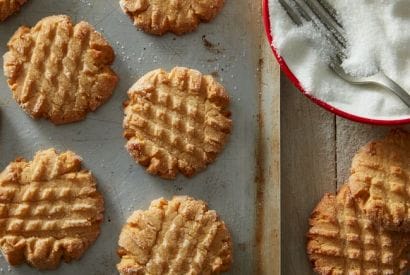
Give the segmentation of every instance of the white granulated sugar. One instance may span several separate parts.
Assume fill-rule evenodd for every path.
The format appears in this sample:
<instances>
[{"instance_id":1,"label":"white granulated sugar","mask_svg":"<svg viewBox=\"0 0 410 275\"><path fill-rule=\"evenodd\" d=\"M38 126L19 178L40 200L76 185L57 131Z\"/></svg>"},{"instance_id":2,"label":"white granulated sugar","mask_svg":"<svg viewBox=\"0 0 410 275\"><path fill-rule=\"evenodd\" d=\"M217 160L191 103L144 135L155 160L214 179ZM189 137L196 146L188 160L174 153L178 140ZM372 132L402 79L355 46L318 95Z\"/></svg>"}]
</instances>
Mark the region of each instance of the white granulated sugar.
<instances>
[{"instance_id":1,"label":"white granulated sugar","mask_svg":"<svg viewBox=\"0 0 410 275\"><path fill-rule=\"evenodd\" d=\"M309 23L297 27L290 19L277 0L271 0L269 5L271 20L272 34L274 38L274 45L307 92L341 110L358 116L376 119L404 119L410 117L410 109L391 92L376 86L359 86L350 84L339 77L328 68L329 55L333 49L314 27ZM410 0L328 0L338 11L347 36L349 46L346 53L348 57L342 64L343 68L350 74L360 76L370 75L381 70L405 89L410 92Z\"/></svg>"}]
</instances>

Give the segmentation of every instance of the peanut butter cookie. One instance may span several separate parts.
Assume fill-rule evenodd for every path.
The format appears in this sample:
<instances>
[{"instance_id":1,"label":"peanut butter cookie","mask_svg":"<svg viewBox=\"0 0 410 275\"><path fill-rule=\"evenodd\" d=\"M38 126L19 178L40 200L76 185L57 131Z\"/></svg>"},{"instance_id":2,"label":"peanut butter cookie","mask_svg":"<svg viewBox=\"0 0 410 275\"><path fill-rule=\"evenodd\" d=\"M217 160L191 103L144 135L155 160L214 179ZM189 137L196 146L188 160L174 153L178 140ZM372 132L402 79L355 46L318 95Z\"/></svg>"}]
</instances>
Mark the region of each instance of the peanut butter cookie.
<instances>
[{"instance_id":1,"label":"peanut butter cookie","mask_svg":"<svg viewBox=\"0 0 410 275\"><path fill-rule=\"evenodd\" d=\"M8 262L12 265L18 265L25 262L39 269L52 269L57 268L61 260L68 262L79 259L86 250L98 237L103 216L104 205L102 196L96 189L96 182L90 172L81 169L81 161L80 157L69 151L59 154L53 149L37 152L32 161L28 162L23 159L18 159L10 164L0 175L0 247Z\"/></svg>"},{"instance_id":2,"label":"peanut butter cookie","mask_svg":"<svg viewBox=\"0 0 410 275\"><path fill-rule=\"evenodd\" d=\"M120 4L123 10L133 21L136 26L149 33L158 35L162 35L167 32L172 32L179 35L195 30L200 22L209 22L217 15L224 5L224 0L120 0Z\"/></svg>"},{"instance_id":3,"label":"peanut butter cookie","mask_svg":"<svg viewBox=\"0 0 410 275\"><path fill-rule=\"evenodd\" d=\"M135 160L147 168L147 172L169 179L174 179L179 171L186 176L191 176L211 163L222 149L231 130L232 123L228 109L229 98L224 88L209 75L203 75L198 71L186 68L176 67L169 73L161 69L150 72L137 81L128 91L129 99L125 104L124 137L128 140L126 147Z\"/></svg>"},{"instance_id":4,"label":"peanut butter cookie","mask_svg":"<svg viewBox=\"0 0 410 275\"><path fill-rule=\"evenodd\" d=\"M394 130L384 139L371 142L359 150L353 159L349 181L349 185L353 195L359 206L368 217L375 222L390 230L410 232L410 157L410 133L403 130Z\"/></svg>"},{"instance_id":5,"label":"peanut butter cookie","mask_svg":"<svg viewBox=\"0 0 410 275\"><path fill-rule=\"evenodd\" d=\"M153 201L147 211L137 210L128 219L122 230L119 239L118 255L122 258L117 268L121 275L142 274L218 274L228 270L232 263L232 246L230 234L224 223L213 210L209 210L204 202L188 197L175 197L170 201L160 199Z\"/></svg>"},{"instance_id":6,"label":"peanut butter cookie","mask_svg":"<svg viewBox=\"0 0 410 275\"><path fill-rule=\"evenodd\" d=\"M38 22L35 27L31 28L23 26L18 29L8 43L9 50L4 56L4 72L15 99L28 114L35 118L43 117L57 124L73 122L84 119L88 111L94 111L110 97L118 80L116 74L109 68L115 57L112 47L108 43L90 24L83 22L74 25L68 16L61 15L47 17Z\"/></svg>"},{"instance_id":7,"label":"peanut butter cookie","mask_svg":"<svg viewBox=\"0 0 410 275\"><path fill-rule=\"evenodd\" d=\"M11 15L18 11L20 8L27 0L0 0L0 22L3 21Z\"/></svg>"},{"instance_id":8,"label":"peanut butter cookie","mask_svg":"<svg viewBox=\"0 0 410 275\"><path fill-rule=\"evenodd\" d=\"M310 228L308 234L307 252L315 271L319 274L404 274L409 266L409 261L408 257L410 240L410 235L403 233L387 231L367 218L357 206L350 193L349 187L345 184L336 196L331 194L326 194L316 207L311 216L310 221Z\"/></svg>"}]
</instances>

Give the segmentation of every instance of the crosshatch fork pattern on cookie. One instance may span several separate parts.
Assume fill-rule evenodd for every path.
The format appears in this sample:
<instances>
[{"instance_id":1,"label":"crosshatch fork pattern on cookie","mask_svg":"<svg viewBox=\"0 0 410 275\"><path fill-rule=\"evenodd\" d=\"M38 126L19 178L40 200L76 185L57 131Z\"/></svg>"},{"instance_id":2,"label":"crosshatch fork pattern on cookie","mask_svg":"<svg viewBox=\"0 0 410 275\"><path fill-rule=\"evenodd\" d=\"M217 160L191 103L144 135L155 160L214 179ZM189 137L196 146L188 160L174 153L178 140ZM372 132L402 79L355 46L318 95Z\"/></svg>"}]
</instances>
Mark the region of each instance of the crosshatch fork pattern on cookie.
<instances>
[{"instance_id":1,"label":"crosshatch fork pattern on cookie","mask_svg":"<svg viewBox=\"0 0 410 275\"><path fill-rule=\"evenodd\" d=\"M129 217L120 234L118 254L122 258L117 267L121 275L138 274L217 274L228 270L232 263L232 242L230 234L225 224L213 210L209 210L205 202L188 197L180 196L171 200L159 199L152 202L148 210L144 211L138 210Z\"/></svg>"},{"instance_id":2,"label":"crosshatch fork pattern on cookie","mask_svg":"<svg viewBox=\"0 0 410 275\"><path fill-rule=\"evenodd\" d=\"M406 270L409 264L407 255L409 250L410 237L406 234L386 231L381 227L373 223L360 211L351 195L349 188L345 184L336 196L331 194L326 194L313 212L310 219L310 228L308 232L308 237L307 252L315 270L321 274L328 274L329 272L333 274L400 274Z\"/></svg>"},{"instance_id":3,"label":"crosshatch fork pattern on cookie","mask_svg":"<svg viewBox=\"0 0 410 275\"><path fill-rule=\"evenodd\" d=\"M138 81L129 91L129 99L126 103L124 125L124 135L128 140L126 147L132 156L141 164L147 167L148 172L159 175L165 178L175 178L178 171L187 176L191 176L211 163L222 149L231 130L231 124L230 113L228 109L229 99L224 88L210 76L203 76L200 72L184 68L175 68L169 74L161 69L149 73Z\"/></svg>"},{"instance_id":4,"label":"crosshatch fork pattern on cookie","mask_svg":"<svg viewBox=\"0 0 410 275\"><path fill-rule=\"evenodd\" d=\"M102 196L97 190L94 178L89 171L81 170L81 159L72 152L57 154L54 148L36 153L33 161L29 162L19 159L9 165L0 175L0 245L3 253L10 264L17 265L25 261L31 265L40 269L56 269L62 259L67 262L79 259L85 251L98 237L103 216L104 205Z\"/></svg>"},{"instance_id":5,"label":"crosshatch fork pattern on cookie","mask_svg":"<svg viewBox=\"0 0 410 275\"><path fill-rule=\"evenodd\" d=\"M94 111L110 97L117 83L118 79L115 73L108 67L113 63L115 56L113 50L107 42L92 26L84 21L74 25L68 16L60 15L47 17L38 22L34 28L20 27L13 36L8 43L9 50L4 57L4 67L9 86L13 92L13 96L23 109L34 118L46 118L57 124L73 122L84 119L88 111Z\"/></svg>"}]
</instances>

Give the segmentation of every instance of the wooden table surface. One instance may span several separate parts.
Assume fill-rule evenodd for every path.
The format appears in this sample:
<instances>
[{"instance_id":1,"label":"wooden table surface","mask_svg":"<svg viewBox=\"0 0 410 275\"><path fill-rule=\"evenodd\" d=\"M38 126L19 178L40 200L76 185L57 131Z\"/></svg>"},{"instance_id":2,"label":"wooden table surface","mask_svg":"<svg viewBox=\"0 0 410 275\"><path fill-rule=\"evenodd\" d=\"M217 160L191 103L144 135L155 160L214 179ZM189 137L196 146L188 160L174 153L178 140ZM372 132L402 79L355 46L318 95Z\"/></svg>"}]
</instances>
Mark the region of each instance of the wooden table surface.
<instances>
[{"instance_id":1,"label":"wooden table surface","mask_svg":"<svg viewBox=\"0 0 410 275\"><path fill-rule=\"evenodd\" d=\"M306 240L305 235L308 229L308 220L310 213L325 192L335 192L346 180L349 174L351 159L357 150L373 138L383 137L392 127L373 126L352 122L336 116L314 104L297 91L287 78L282 73L281 78L281 160L281 220L282 274L313 274L306 255ZM403 127L410 130L410 124Z\"/></svg>"}]
</instances>

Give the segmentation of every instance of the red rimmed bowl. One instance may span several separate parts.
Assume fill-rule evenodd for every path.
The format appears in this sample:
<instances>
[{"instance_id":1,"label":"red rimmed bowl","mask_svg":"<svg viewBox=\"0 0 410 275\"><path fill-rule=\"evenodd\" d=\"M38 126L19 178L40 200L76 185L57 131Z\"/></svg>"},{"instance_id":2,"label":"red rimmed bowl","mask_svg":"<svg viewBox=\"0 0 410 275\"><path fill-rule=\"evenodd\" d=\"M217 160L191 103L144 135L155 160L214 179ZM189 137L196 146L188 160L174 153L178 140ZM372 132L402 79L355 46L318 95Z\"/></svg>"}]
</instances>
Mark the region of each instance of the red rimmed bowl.
<instances>
[{"instance_id":1,"label":"red rimmed bowl","mask_svg":"<svg viewBox=\"0 0 410 275\"><path fill-rule=\"evenodd\" d=\"M271 26L269 8L269 0L262 0L262 8L263 20L267 38L274 54L281 68L281 69L290 80L300 91L303 94L316 104L333 113L344 118L354 121L364 123L378 125L401 125L410 123L410 118L385 120L363 117L352 114L339 109L326 102L323 101L313 96L306 91L302 86L300 82L297 78L289 68L285 60L281 57L279 53L275 47L273 41L273 36L271 32Z\"/></svg>"}]
</instances>

